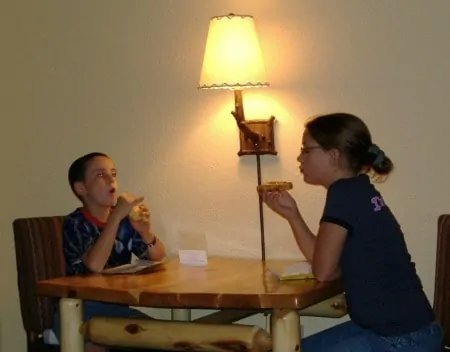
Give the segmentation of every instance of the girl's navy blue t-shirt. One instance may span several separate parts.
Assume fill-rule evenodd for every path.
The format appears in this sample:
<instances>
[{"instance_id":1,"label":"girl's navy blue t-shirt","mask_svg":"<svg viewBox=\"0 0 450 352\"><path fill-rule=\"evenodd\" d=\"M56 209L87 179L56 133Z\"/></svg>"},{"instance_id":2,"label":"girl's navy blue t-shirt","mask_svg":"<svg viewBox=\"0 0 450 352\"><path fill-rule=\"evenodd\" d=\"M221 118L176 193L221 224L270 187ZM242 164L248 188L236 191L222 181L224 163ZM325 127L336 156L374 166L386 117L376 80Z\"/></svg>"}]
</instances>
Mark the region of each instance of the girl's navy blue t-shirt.
<instances>
[{"instance_id":1,"label":"girl's navy blue t-shirt","mask_svg":"<svg viewBox=\"0 0 450 352\"><path fill-rule=\"evenodd\" d=\"M328 188L326 202L321 222L332 222L347 229L348 233L340 260L340 266L345 287L349 315L353 322L384 336L394 336L414 331L431 323L435 318L432 308L423 290L422 285L407 249L403 233L396 219L378 191L374 187L366 174L355 177L338 180Z\"/></svg>"}]
</instances>

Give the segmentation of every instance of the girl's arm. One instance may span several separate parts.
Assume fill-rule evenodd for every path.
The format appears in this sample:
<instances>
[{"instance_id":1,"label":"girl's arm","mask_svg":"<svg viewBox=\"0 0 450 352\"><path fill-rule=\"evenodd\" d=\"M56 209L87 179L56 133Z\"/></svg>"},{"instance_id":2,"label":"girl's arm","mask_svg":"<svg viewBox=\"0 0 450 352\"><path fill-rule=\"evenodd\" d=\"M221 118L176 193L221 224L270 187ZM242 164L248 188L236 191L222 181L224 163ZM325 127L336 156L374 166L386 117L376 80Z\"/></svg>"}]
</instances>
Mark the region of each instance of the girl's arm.
<instances>
[{"instance_id":1,"label":"girl's arm","mask_svg":"<svg viewBox=\"0 0 450 352\"><path fill-rule=\"evenodd\" d=\"M316 240L312 264L313 273L318 281L331 281L340 278L341 274L339 263L344 246L348 231L344 228L333 223L327 222L321 222Z\"/></svg>"},{"instance_id":2,"label":"girl's arm","mask_svg":"<svg viewBox=\"0 0 450 352\"><path fill-rule=\"evenodd\" d=\"M347 234L347 229L333 223L326 222L322 222L317 236L314 235L307 225L298 211L297 215L288 220L294 235L297 244L307 260L311 263L314 276L319 281L331 281L339 278L341 274L339 267L339 262L341 254Z\"/></svg>"}]
</instances>

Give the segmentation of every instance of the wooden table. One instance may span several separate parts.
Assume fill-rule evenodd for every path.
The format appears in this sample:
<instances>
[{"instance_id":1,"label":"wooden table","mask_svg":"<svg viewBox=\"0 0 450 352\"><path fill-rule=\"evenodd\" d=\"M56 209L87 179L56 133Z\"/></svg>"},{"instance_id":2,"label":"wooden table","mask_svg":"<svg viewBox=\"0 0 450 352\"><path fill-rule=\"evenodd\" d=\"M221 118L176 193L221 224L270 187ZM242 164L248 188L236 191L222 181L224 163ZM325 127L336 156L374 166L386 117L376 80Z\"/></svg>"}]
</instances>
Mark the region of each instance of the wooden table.
<instances>
[{"instance_id":1,"label":"wooden table","mask_svg":"<svg viewBox=\"0 0 450 352\"><path fill-rule=\"evenodd\" d=\"M291 265L294 261L267 261L267 264L258 259L240 259L209 257L207 267L196 267L180 265L177 258L170 259L156 272L138 275L119 275L115 276L95 275L80 277L66 277L42 281L37 284L37 293L41 295L61 297L61 309L66 311L65 316L71 316L70 322L62 323L62 332L68 335L69 329L78 330L82 323L80 314L70 315L68 311L78 309L84 299L149 307L221 309L235 311L255 313L261 311L270 310L272 317L273 352L291 352L299 350L300 335L298 311L333 297L343 292L342 282L322 283L312 280L282 282L267 272L267 266L278 268ZM82 351L82 346L77 349L70 347L70 351ZM71 345L83 342L70 340Z\"/></svg>"}]
</instances>

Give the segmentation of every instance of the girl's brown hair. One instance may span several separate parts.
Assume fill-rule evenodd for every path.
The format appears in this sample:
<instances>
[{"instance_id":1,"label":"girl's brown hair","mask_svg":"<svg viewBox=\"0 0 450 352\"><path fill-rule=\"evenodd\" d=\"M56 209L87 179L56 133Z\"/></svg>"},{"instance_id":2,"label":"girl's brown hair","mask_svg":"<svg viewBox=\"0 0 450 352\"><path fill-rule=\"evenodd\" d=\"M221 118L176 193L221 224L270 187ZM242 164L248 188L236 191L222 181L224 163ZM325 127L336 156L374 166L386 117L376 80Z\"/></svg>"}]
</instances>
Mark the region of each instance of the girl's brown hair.
<instances>
[{"instance_id":1,"label":"girl's brown hair","mask_svg":"<svg viewBox=\"0 0 450 352\"><path fill-rule=\"evenodd\" d=\"M334 113L316 117L306 123L306 130L310 135L323 149L328 150L335 149L339 151L340 155L344 156L350 171L356 174L373 172L377 176L381 176L382 180L393 171L394 166L391 160L377 145L373 144L370 132L365 123L359 117L345 113Z\"/></svg>"}]
</instances>

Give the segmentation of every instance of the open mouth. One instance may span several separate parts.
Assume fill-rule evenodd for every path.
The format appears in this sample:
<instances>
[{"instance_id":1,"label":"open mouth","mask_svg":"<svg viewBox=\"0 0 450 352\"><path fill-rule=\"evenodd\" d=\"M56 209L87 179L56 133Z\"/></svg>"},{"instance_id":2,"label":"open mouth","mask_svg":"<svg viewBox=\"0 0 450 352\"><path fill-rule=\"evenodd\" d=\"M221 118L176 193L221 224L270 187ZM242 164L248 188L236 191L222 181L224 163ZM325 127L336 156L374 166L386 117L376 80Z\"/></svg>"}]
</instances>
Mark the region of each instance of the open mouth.
<instances>
[{"instance_id":1,"label":"open mouth","mask_svg":"<svg viewBox=\"0 0 450 352\"><path fill-rule=\"evenodd\" d=\"M110 194L114 195L116 193L116 189L115 188L111 188L109 191Z\"/></svg>"}]
</instances>

